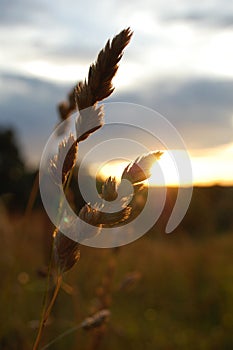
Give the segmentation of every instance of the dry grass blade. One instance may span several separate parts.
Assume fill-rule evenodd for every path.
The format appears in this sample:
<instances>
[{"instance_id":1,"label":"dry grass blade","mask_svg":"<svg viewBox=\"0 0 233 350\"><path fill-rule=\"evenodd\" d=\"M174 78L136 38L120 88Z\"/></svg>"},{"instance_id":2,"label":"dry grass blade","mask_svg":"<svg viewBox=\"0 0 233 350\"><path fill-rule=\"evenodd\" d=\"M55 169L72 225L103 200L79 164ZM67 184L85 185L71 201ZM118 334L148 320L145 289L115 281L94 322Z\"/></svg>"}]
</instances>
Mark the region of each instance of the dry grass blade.
<instances>
[{"instance_id":1,"label":"dry grass blade","mask_svg":"<svg viewBox=\"0 0 233 350\"><path fill-rule=\"evenodd\" d=\"M130 40L132 35L130 28L127 28L114 37L112 41L108 41L104 49L101 50L97 58L96 63L92 64L89 69L88 80L83 83L79 83L76 88L77 100L78 106L80 110L87 108L94 105L98 102L109 96L113 91L112 80L116 73L118 69L118 63L122 57L124 48L126 47Z\"/></svg>"}]
</instances>

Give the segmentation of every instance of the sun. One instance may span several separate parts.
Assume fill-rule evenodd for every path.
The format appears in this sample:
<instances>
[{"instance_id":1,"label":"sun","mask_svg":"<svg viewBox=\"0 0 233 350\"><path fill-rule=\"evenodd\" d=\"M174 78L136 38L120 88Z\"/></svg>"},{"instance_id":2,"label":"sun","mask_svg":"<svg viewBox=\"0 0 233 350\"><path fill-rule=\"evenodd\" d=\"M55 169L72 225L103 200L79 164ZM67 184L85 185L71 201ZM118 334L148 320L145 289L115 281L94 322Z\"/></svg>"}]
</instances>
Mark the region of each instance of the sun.
<instances>
[{"instance_id":1,"label":"sun","mask_svg":"<svg viewBox=\"0 0 233 350\"><path fill-rule=\"evenodd\" d=\"M181 150L172 150L168 151L164 151L160 159L155 162L151 169L151 176L148 180L148 186L171 186L175 187L191 185L191 179L187 179L187 181L180 182L179 172L177 167L176 160L178 159L182 161L185 153ZM99 176L104 179L108 178L110 176L115 177L118 182L120 181L123 171L130 161L122 160L114 160L105 164L99 168L98 175ZM182 169L179 170L182 171Z\"/></svg>"},{"instance_id":2,"label":"sun","mask_svg":"<svg viewBox=\"0 0 233 350\"><path fill-rule=\"evenodd\" d=\"M164 152L159 161L155 163L154 164L151 169L151 174L152 174L149 180L150 185L155 186L178 186L179 184L179 178L177 169L176 165L172 156L174 152L174 150L172 154L172 152L164 151ZM178 152L177 150L176 153Z\"/></svg>"}]
</instances>

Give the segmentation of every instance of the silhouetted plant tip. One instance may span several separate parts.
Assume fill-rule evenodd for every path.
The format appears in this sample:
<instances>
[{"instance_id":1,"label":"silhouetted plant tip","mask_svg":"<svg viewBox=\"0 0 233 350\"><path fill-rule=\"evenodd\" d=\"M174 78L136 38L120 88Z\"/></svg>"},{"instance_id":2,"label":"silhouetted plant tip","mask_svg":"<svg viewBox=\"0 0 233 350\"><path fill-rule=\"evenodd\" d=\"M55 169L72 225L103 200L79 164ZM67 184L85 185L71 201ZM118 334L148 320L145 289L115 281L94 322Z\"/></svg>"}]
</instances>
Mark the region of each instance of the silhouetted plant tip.
<instances>
[{"instance_id":1,"label":"silhouetted plant tip","mask_svg":"<svg viewBox=\"0 0 233 350\"><path fill-rule=\"evenodd\" d=\"M128 44L131 38L132 34L130 28L127 28L114 37L112 41L108 40L108 41L104 49L100 51L100 52L95 63L90 66L88 75L88 79L83 82L80 82L76 87L75 91L77 95L77 101L79 110L87 108L94 105L98 102L108 97L112 93L114 89L112 85L112 80L116 73L118 69L118 64L123 54L123 50Z\"/></svg>"},{"instance_id":2,"label":"silhouetted plant tip","mask_svg":"<svg viewBox=\"0 0 233 350\"><path fill-rule=\"evenodd\" d=\"M61 121L65 120L77 109L82 110L93 106L98 102L109 96L113 91L112 80L118 69L118 64L123 54L124 48L128 45L133 33L128 27L122 31L112 39L112 42L109 39L103 50L101 50L95 63L90 66L87 80L78 82L68 95L68 100L62 102L57 106Z\"/></svg>"}]
</instances>

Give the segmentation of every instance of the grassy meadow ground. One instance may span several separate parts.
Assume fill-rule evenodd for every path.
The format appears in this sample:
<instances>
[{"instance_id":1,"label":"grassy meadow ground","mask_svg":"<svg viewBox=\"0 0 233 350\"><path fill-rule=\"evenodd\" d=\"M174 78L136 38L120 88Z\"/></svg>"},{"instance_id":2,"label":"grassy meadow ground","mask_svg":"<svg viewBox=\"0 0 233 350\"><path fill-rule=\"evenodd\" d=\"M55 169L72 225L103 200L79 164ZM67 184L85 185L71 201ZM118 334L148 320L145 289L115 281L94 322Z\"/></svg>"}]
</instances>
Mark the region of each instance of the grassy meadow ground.
<instances>
[{"instance_id":1,"label":"grassy meadow ground","mask_svg":"<svg viewBox=\"0 0 233 350\"><path fill-rule=\"evenodd\" d=\"M166 210L161 220L148 234L131 244L116 250L81 247L81 257L79 263L65 275L65 282L57 300L45 330L42 343L46 344L63 332L79 324L96 309L106 289L105 304L110 306L111 316L108 323L100 329L87 330L79 329L56 342L48 349L90 349L187 350L233 350L233 220L232 216L233 200L233 188L195 188L191 205L184 220L174 233L166 235L163 230L166 219ZM51 239L51 224L42 209L36 209L26 221L20 214L10 214L0 205L0 240L1 248L0 261L1 277L0 300L0 350L22 349L31 349L36 334L46 281L44 269L48 261ZM102 341L96 346L98 338ZM170 198L174 197L173 189Z\"/></svg>"}]
</instances>

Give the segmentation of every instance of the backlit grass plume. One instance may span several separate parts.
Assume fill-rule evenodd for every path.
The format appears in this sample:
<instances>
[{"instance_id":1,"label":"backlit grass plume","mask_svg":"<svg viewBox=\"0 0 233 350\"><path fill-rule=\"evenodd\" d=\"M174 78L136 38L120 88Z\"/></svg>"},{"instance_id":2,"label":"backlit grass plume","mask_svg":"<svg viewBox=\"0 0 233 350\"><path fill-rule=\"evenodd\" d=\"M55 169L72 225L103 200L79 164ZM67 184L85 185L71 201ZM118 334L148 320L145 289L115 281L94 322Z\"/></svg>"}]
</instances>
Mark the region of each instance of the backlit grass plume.
<instances>
[{"instance_id":1,"label":"backlit grass plume","mask_svg":"<svg viewBox=\"0 0 233 350\"><path fill-rule=\"evenodd\" d=\"M108 97L112 93L114 89L112 84L112 80L116 73L118 69L118 64L123 54L123 50L129 42L131 38L132 33L129 27L119 33L112 41L108 40L108 41L104 49L101 50L99 54L95 63L90 66L88 75L88 79L83 82L81 82L76 86L75 90L77 101L78 106L80 110L87 108L94 105L98 102Z\"/></svg>"},{"instance_id":2,"label":"backlit grass plume","mask_svg":"<svg viewBox=\"0 0 233 350\"><path fill-rule=\"evenodd\" d=\"M156 152L151 152L146 154L139 157L133 162L129 163L127 167L124 170L121 178L129 180L130 182L134 184L140 182L141 182L147 179L151 176L151 168L153 164L156 160L160 159L162 152L158 151Z\"/></svg>"},{"instance_id":3,"label":"backlit grass plume","mask_svg":"<svg viewBox=\"0 0 233 350\"><path fill-rule=\"evenodd\" d=\"M110 41L107 42L104 49L102 49L98 55L96 62L91 65L89 69L88 78L84 80L84 82L81 81L69 92L67 101L63 101L58 105L58 109L61 120L65 120L75 111L77 107L81 110L93 106L98 102L108 97L113 92L114 88L112 84L112 80L118 69L118 64L123 54L123 50L128 44L133 34L129 27L123 30Z\"/></svg>"},{"instance_id":4,"label":"backlit grass plume","mask_svg":"<svg viewBox=\"0 0 233 350\"><path fill-rule=\"evenodd\" d=\"M33 350L37 350L41 339L43 329L51 311L61 285L63 274L68 271L80 260L80 243L78 243L99 235L103 229L122 225L135 216L135 200L130 200L142 191L143 187L137 184L151 177L150 169L154 162L159 159L162 153L158 151L149 153L138 158L127 166L122 173L121 181L118 185L114 177L107 178L101 187L100 202L93 205L87 203L78 211L79 220L76 226L76 220L69 217L63 208L63 200L60 200L58 214L59 225L53 231L53 246L52 255L57 277L53 296L47 303L48 293L45 299L44 308L38 333ZM118 65L124 50L131 38L132 34L131 30L127 28L114 37L112 41L108 40L104 48L99 54L95 63L90 66L88 76L83 82L79 82L69 94L67 100L59 105L60 120L65 120L77 109L77 116L75 121L76 135L71 135L60 143L56 154L50 161L49 170L55 184L60 187L62 186L64 191L70 190L69 186L72 173L77 160L79 143L84 141L91 134L104 125L104 114L103 107L97 103L110 96L114 89L112 80L118 69ZM110 314L107 303L103 303L102 308L83 322L82 328L87 329L95 328L103 324ZM119 199L118 190L125 180L130 181L135 193L127 195L123 193ZM114 212L108 210L116 199L120 201L121 210ZM76 240L71 239L61 232L64 227L68 228L71 234Z\"/></svg>"},{"instance_id":5,"label":"backlit grass plume","mask_svg":"<svg viewBox=\"0 0 233 350\"><path fill-rule=\"evenodd\" d=\"M79 82L71 91L68 96L68 100L59 104L58 108L61 120L66 120L78 107L79 111L79 116L76 121L76 136L72 135L66 140L63 140L59 146L58 152L50 162L50 169L55 183L66 185L69 183L68 179L71 174L72 170L77 159L78 143L86 139L93 132L102 127L104 115L102 107L97 105L97 103L110 95L114 89L112 84L112 80L116 73L118 68L118 64L123 54L123 51L129 42L133 33L127 28L114 37L112 41L108 41L104 49L100 51L95 63L90 66L88 76L83 82ZM43 329L48 318L62 282L62 274L70 269L79 260L80 252L78 243L70 239L60 232L59 228L55 228L53 235L54 239L53 250L54 259L57 270L57 280L55 290L50 302L46 302L48 297L46 296L40 324L37 336L34 345L33 350L37 350L41 339ZM87 221L92 224L97 225L98 229L102 227L99 218L100 214L97 210L93 209L86 205L81 210L79 215L84 222ZM62 211L62 202L60 206L61 213L57 214L64 218ZM94 320L97 325L99 317ZM104 192L106 195L106 187ZM82 232L76 234L82 234Z\"/></svg>"}]
</instances>

